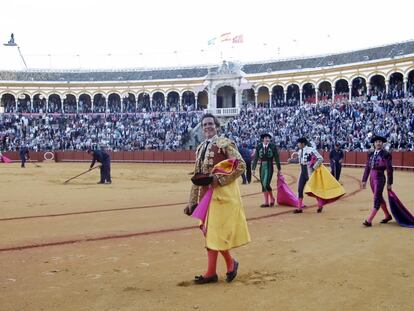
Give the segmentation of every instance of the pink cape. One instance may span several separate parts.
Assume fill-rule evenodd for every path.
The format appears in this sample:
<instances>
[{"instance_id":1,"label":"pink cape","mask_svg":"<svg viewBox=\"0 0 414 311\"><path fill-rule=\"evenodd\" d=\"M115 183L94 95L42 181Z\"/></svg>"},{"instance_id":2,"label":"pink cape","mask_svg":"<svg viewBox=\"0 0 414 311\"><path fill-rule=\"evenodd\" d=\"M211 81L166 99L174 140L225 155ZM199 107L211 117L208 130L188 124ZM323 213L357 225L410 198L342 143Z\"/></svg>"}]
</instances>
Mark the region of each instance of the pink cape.
<instances>
[{"instance_id":1,"label":"pink cape","mask_svg":"<svg viewBox=\"0 0 414 311\"><path fill-rule=\"evenodd\" d=\"M1 161L0 162L7 163L12 163L12 161L10 159L3 155L3 156L0 157L1 159L0 158Z\"/></svg>"},{"instance_id":2,"label":"pink cape","mask_svg":"<svg viewBox=\"0 0 414 311\"><path fill-rule=\"evenodd\" d=\"M204 226L208 210L213 193L213 189L210 185L209 188L200 201L191 216L200 220L202 223L200 227L204 234L206 234L206 227Z\"/></svg>"},{"instance_id":3,"label":"pink cape","mask_svg":"<svg viewBox=\"0 0 414 311\"><path fill-rule=\"evenodd\" d=\"M295 207L299 206L298 205L298 199L296 195L294 193L289 187L284 178L282 174L277 175L277 203L280 205L285 205Z\"/></svg>"},{"instance_id":4,"label":"pink cape","mask_svg":"<svg viewBox=\"0 0 414 311\"><path fill-rule=\"evenodd\" d=\"M389 190L388 189L388 193L390 208L393 215L398 224L405 227L414 228L414 215L412 215L410 211L406 208L393 191Z\"/></svg>"}]
</instances>

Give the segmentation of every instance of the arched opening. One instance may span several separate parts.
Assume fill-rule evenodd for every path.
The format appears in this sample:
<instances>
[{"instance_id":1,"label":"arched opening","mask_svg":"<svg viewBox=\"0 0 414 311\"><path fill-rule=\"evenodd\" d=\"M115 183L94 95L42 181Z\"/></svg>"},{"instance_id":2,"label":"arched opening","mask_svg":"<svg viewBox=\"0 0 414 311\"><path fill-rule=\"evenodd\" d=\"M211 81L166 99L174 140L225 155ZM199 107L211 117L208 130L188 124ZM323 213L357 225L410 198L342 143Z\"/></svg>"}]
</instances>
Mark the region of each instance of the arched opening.
<instances>
[{"instance_id":1,"label":"arched opening","mask_svg":"<svg viewBox=\"0 0 414 311\"><path fill-rule=\"evenodd\" d=\"M46 103L47 101L45 96L41 94L37 94L33 97L32 106L33 106L32 111L34 113L45 113L47 109L46 108Z\"/></svg>"},{"instance_id":2,"label":"arched opening","mask_svg":"<svg viewBox=\"0 0 414 311\"><path fill-rule=\"evenodd\" d=\"M352 97L359 97L366 96L367 92L367 90L366 79L362 77L357 77L352 80L352 87L351 94L352 92Z\"/></svg>"},{"instance_id":3,"label":"arched opening","mask_svg":"<svg viewBox=\"0 0 414 311\"><path fill-rule=\"evenodd\" d=\"M87 94L81 94L79 97L78 105L79 113L91 113L92 111L92 107L91 102L92 104L91 97L91 96Z\"/></svg>"},{"instance_id":4,"label":"arched opening","mask_svg":"<svg viewBox=\"0 0 414 311\"><path fill-rule=\"evenodd\" d=\"M150 106L150 96L149 94L144 92L145 93L140 93L138 96L138 100L137 107L138 111L136 112L146 112L150 111L151 107Z\"/></svg>"},{"instance_id":5,"label":"arched opening","mask_svg":"<svg viewBox=\"0 0 414 311\"><path fill-rule=\"evenodd\" d=\"M130 93L124 95L123 98L123 112L126 113L135 113L136 111L136 98L134 94Z\"/></svg>"},{"instance_id":6,"label":"arched opening","mask_svg":"<svg viewBox=\"0 0 414 311\"><path fill-rule=\"evenodd\" d=\"M255 96L254 91L251 87L250 89L244 89L242 92L242 107L248 108L251 107L255 107Z\"/></svg>"},{"instance_id":7,"label":"arched opening","mask_svg":"<svg viewBox=\"0 0 414 311\"><path fill-rule=\"evenodd\" d=\"M120 94L112 93L108 96L108 108L110 113L121 113L121 99L119 95Z\"/></svg>"},{"instance_id":8,"label":"arched opening","mask_svg":"<svg viewBox=\"0 0 414 311\"><path fill-rule=\"evenodd\" d=\"M262 86L258 89L257 94L257 106L260 107L264 107L269 108L270 106L269 90L266 86Z\"/></svg>"},{"instance_id":9,"label":"arched opening","mask_svg":"<svg viewBox=\"0 0 414 311\"><path fill-rule=\"evenodd\" d=\"M272 107L281 107L285 105L284 100L284 90L283 86L277 85L272 88Z\"/></svg>"},{"instance_id":10,"label":"arched opening","mask_svg":"<svg viewBox=\"0 0 414 311\"><path fill-rule=\"evenodd\" d=\"M182 95L182 104L184 111L191 110L189 111L194 110L196 109L195 96L194 92L190 91L185 91Z\"/></svg>"},{"instance_id":11,"label":"arched opening","mask_svg":"<svg viewBox=\"0 0 414 311\"><path fill-rule=\"evenodd\" d=\"M303 99L303 103L314 104L316 101L316 90L314 84L313 84L309 82L303 85L302 93Z\"/></svg>"},{"instance_id":12,"label":"arched opening","mask_svg":"<svg viewBox=\"0 0 414 311\"><path fill-rule=\"evenodd\" d=\"M404 81L403 74L402 74L398 72L394 72L396 73L391 74L389 82L388 95L392 98L403 98L404 96Z\"/></svg>"},{"instance_id":13,"label":"arched opening","mask_svg":"<svg viewBox=\"0 0 414 311\"><path fill-rule=\"evenodd\" d=\"M95 94L93 98L93 113L105 113L106 111L106 99L104 95L99 93L97 94Z\"/></svg>"},{"instance_id":14,"label":"arched opening","mask_svg":"<svg viewBox=\"0 0 414 311\"><path fill-rule=\"evenodd\" d=\"M324 81L320 83L318 89L319 91L318 96L318 100L319 102L328 101L332 99L332 87L330 82L328 81Z\"/></svg>"},{"instance_id":15,"label":"arched opening","mask_svg":"<svg viewBox=\"0 0 414 311\"><path fill-rule=\"evenodd\" d=\"M163 93L159 92L155 92L152 97L152 110L155 111L164 111L165 109L165 96Z\"/></svg>"},{"instance_id":16,"label":"arched opening","mask_svg":"<svg viewBox=\"0 0 414 311\"><path fill-rule=\"evenodd\" d=\"M62 103L61 98L59 95L55 94L51 94L48 99L48 113L62 113Z\"/></svg>"},{"instance_id":17,"label":"arched opening","mask_svg":"<svg viewBox=\"0 0 414 311\"><path fill-rule=\"evenodd\" d=\"M386 90L385 81L385 77L381 75L373 75L375 76L371 77L370 82L371 89L369 93L371 97L371 99L376 99L380 100L381 99L385 99L385 88Z\"/></svg>"},{"instance_id":18,"label":"arched opening","mask_svg":"<svg viewBox=\"0 0 414 311\"><path fill-rule=\"evenodd\" d=\"M76 114L77 112L77 108L76 97L72 94L66 94L63 98L63 110L65 113Z\"/></svg>"},{"instance_id":19,"label":"arched opening","mask_svg":"<svg viewBox=\"0 0 414 311\"><path fill-rule=\"evenodd\" d=\"M293 106L298 105L300 96L299 87L297 84L290 84L287 89L286 105L289 106Z\"/></svg>"},{"instance_id":20,"label":"arched opening","mask_svg":"<svg viewBox=\"0 0 414 311\"><path fill-rule=\"evenodd\" d=\"M414 96L414 70L411 70L408 75L407 88L409 97L410 96Z\"/></svg>"},{"instance_id":21,"label":"arched opening","mask_svg":"<svg viewBox=\"0 0 414 311\"><path fill-rule=\"evenodd\" d=\"M335 82L335 87L334 102L337 102L350 99L349 98L349 84L347 80L343 79L340 79Z\"/></svg>"},{"instance_id":22,"label":"arched opening","mask_svg":"<svg viewBox=\"0 0 414 311\"><path fill-rule=\"evenodd\" d=\"M167 94L167 109L170 111L179 111L180 109L180 97L177 91L172 91Z\"/></svg>"},{"instance_id":23,"label":"arched opening","mask_svg":"<svg viewBox=\"0 0 414 311\"><path fill-rule=\"evenodd\" d=\"M31 105L30 96L27 94L19 94L17 98L17 112L20 113L30 113L31 111Z\"/></svg>"},{"instance_id":24,"label":"arched opening","mask_svg":"<svg viewBox=\"0 0 414 311\"><path fill-rule=\"evenodd\" d=\"M7 93L5 94L3 94L1 100L1 105L5 113L12 113L16 112L16 100L14 95Z\"/></svg>"},{"instance_id":25,"label":"arched opening","mask_svg":"<svg viewBox=\"0 0 414 311\"><path fill-rule=\"evenodd\" d=\"M217 92L216 98L217 108L235 108L236 104L235 97L235 91L233 87L229 86L223 86L218 89Z\"/></svg>"},{"instance_id":26,"label":"arched opening","mask_svg":"<svg viewBox=\"0 0 414 311\"><path fill-rule=\"evenodd\" d=\"M206 91L202 91L198 93L197 100L197 110L201 110L209 108L208 107L208 95Z\"/></svg>"}]
</instances>

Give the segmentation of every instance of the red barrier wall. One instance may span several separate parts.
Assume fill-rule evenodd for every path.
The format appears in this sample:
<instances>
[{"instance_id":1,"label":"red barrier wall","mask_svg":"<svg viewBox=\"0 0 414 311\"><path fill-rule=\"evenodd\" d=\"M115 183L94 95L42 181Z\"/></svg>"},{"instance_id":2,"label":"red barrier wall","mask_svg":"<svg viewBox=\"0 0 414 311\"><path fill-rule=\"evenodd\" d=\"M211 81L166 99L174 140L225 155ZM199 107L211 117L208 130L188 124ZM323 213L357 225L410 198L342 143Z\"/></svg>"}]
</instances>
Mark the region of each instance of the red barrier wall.
<instances>
[{"instance_id":1,"label":"red barrier wall","mask_svg":"<svg viewBox=\"0 0 414 311\"><path fill-rule=\"evenodd\" d=\"M110 155L113 162L142 162L165 163L193 163L195 160L195 150L184 150L182 151L131 151L109 152ZM79 151L58 151L54 153L56 162L86 162L91 161L91 157L87 152ZM393 165L397 168L414 170L414 152L392 152L393 160ZM346 166L364 166L366 162L367 156L367 152L346 152L343 164ZM30 152L31 159L34 161L43 162L44 160L44 152ZM20 161L17 152L4 152L3 154L14 161ZM280 159L282 163L286 163L291 153L287 151L280 151ZM321 152L325 163L329 163L329 152Z\"/></svg>"},{"instance_id":2,"label":"red barrier wall","mask_svg":"<svg viewBox=\"0 0 414 311\"><path fill-rule=\"evenodd\" d=\"M44 160L44 153L46 152L29 152L30 159L34 162L43 162ZM4 155L13 161L20 161L20 158L18 152L3 152L3 156Z\"/></svg>"}]
</instances>

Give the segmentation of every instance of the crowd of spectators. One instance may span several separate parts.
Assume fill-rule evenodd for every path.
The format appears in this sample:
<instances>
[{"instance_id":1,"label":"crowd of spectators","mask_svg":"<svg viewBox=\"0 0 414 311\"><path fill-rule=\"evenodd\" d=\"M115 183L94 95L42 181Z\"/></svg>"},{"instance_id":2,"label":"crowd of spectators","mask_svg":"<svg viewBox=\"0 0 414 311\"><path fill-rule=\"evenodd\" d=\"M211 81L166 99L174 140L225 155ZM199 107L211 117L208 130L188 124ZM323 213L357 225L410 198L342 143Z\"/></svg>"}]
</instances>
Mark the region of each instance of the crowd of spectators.
<instances>
[{"instance_id":1,"label":"crowd of spectators","mask_svg":"<svg viewBox=\"0 0 414 311\"><path fill-rule=\"evenodd\" d=\"M412 99L395 99L371 102L362 100L350 102L339 102L335 104L307 104L300 106L269 109L243 108L239 116L232 118L225 127L224 134L235 141L239 145L246 144L253 147L258 143L261 133L270 133L281 150L295 150L297 138L304 136L308 137L318 149L329 150L338 141L347 151L365 151L371 147L370 139L373 134L384 134L388 139L388 147L397 150L409 150L414 151L414 105Z\"/></svg>"},{"instance_id":2,"label":"crowd of spectators","mask_svg":"<svg viewBox=\"0 0 414 311\"><path fill-rule=\"evenodd\" d=\"M245 143L253 147L259 142L259 135L266 132L272 134L274 140L281 150L291 150L295 148L297 138L304 136L308 137L318 149L329 150L337 141L348 151L365 151L371 147L370 138L373 134L384 134L388 139L388 147L397 150L414 150L414 104L412 98L388 99L377 101L369 101L362 97L351 102L344 99L333 104L329 101L320 103L270 108L257 108L252 105L247 105L241 109L240 114L226 121L221 134L232 139L239 145ZM162 105L156 105L158 111L136 113L112 114L39 114L35 115L21 114L0 114L0 148L4 151L16 150L19 145L24 144L33 150L84 150L93 145L104 145L110 150L179 150L187 147L192 129L196 127L202 115L202 111L191 110L178 112L170 111Z\"/></svg>"},{"instance_id":3,"label":"crowd of spectators","mask_svg":"<svg viewBox=\"0 0 414 311\"><path fill-rule=\"evenodd\" d=\"M42 150L85 150L89 147L99 145L115 151L142 150L180 150L189 139L189 132L199 123L201 112L182 112L176 113L152 112L137 114L116 114L104 115L94 114L72 115L53 115L47 114L32 116L9 114L0 115L0 137L1 149L5 151L13 151L23 144L35 151Z\"/></svg>"}]
</instances>

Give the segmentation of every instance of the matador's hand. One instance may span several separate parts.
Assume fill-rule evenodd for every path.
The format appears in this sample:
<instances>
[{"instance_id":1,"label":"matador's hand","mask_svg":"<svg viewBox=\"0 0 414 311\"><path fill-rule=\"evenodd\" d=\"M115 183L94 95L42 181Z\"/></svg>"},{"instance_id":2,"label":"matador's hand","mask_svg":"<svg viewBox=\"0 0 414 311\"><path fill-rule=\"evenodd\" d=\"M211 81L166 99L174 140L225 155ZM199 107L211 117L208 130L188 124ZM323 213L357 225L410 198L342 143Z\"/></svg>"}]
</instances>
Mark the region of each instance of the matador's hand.
<instances>
[{"instance_id":1,"label":"matador's hand","mask_svg":"<svg viewBox=\"0 0 414 311\"><path fill-rule=\"evenodd\" d=\"M215 175L213 175L213 181L211 185L212 187L216 187L220 185L218 177Z\"/></svg>"}]
</instances>

